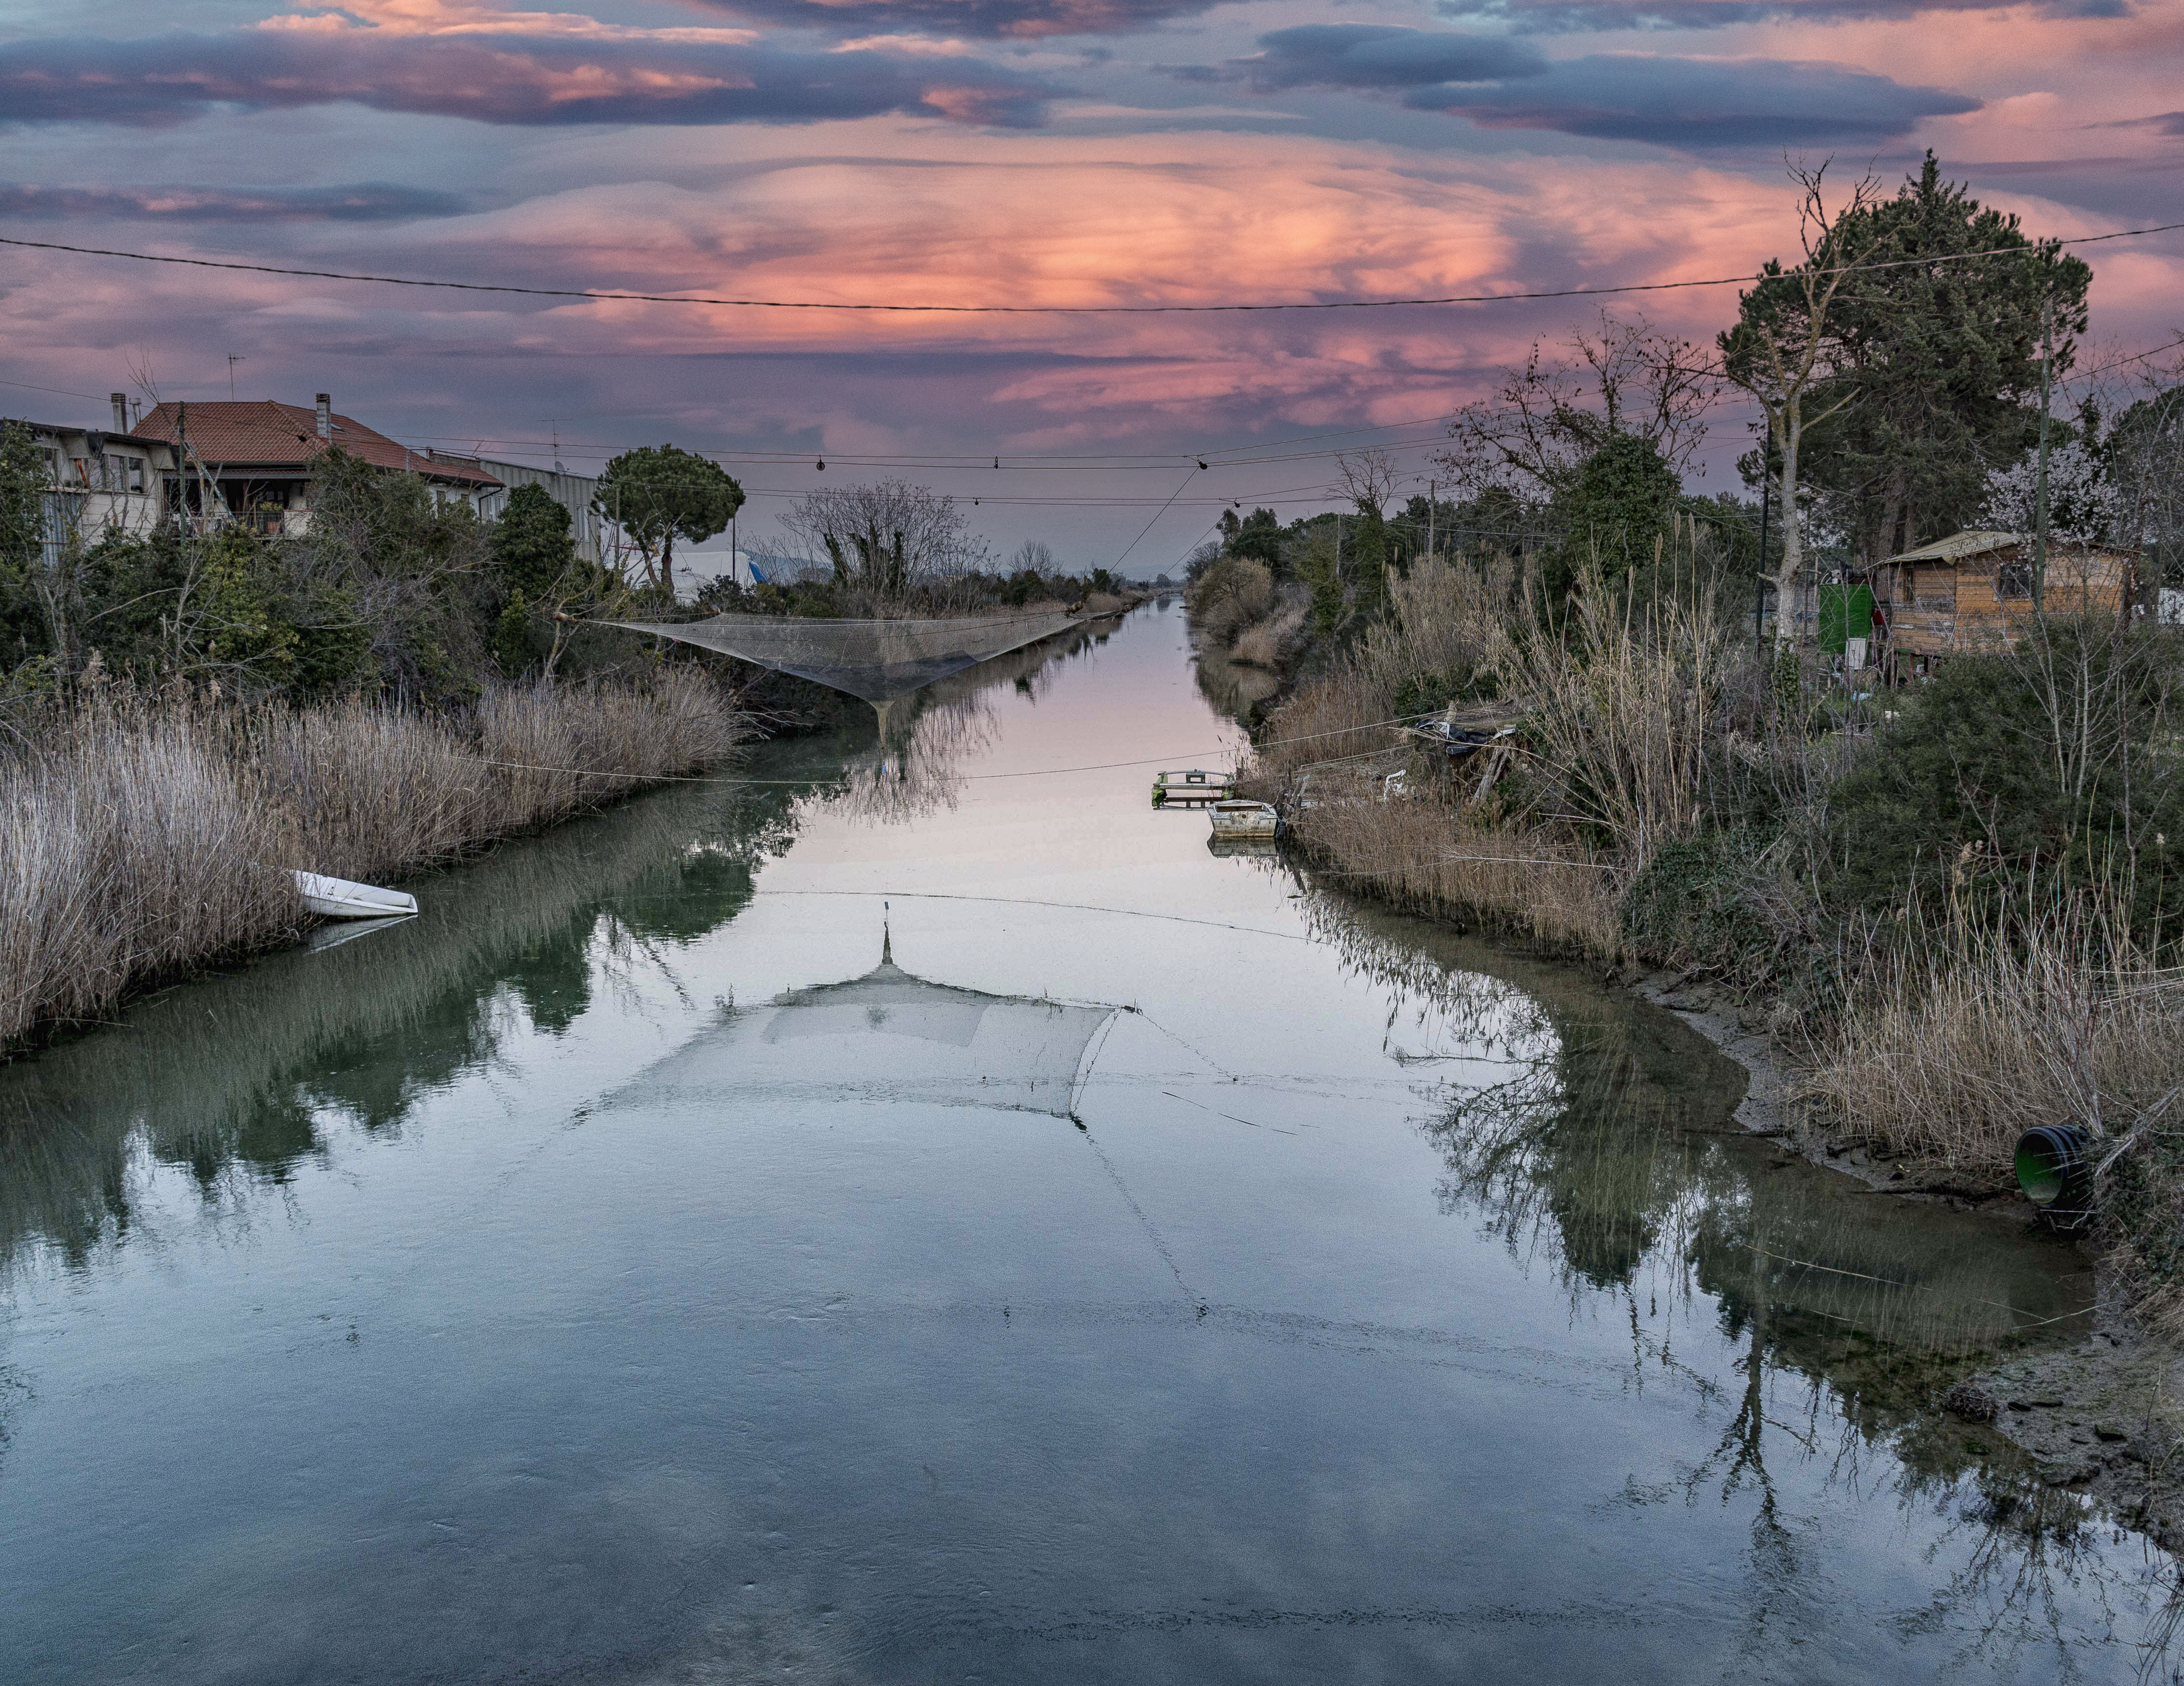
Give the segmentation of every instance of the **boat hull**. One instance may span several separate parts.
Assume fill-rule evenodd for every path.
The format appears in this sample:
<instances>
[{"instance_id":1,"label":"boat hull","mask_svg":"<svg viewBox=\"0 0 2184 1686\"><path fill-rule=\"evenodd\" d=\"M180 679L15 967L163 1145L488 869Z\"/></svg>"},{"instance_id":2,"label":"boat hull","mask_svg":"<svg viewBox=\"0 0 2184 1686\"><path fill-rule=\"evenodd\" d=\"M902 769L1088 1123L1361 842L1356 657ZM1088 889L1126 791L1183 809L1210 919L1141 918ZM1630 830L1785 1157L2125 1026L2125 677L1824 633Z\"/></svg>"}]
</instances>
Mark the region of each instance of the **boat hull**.
<instances>
[{"instance_id":1,"label":"boat hull","mask_svg":"<svg viewBox=\"0 0 2184 1686\"><path fill-rule=\"evenodd\" d=\"M1214 804L1210 810L1212 835L1216 840L1273 839L1279 834L1279 815L1276 810L1268 804L1243 801L1230 801Z\"/></svg>"},{"instance_id":2,"label":"boat hull","mask_svg":"<svg viewBox=\"0 0 2184 1686\"><path fill-rule=\"evenodd\" d=\"M419 910L415 897L407 893L298 870L291 874L309 911L321 918L343 920L378 919L412 915Z\"/></svg>"}]
</instances>

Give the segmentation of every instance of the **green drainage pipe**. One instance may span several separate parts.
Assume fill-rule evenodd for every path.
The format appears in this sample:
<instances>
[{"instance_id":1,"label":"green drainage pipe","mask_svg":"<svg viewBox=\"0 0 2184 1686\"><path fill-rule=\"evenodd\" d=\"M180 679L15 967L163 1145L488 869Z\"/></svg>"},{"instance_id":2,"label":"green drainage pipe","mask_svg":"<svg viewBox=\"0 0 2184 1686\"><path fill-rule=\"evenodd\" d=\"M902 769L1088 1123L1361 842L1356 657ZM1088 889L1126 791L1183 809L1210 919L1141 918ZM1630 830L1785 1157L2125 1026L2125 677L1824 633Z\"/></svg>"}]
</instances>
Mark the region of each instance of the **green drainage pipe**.
<instances>
[{"instance_id":1,"label":"green drainage pipe","mask_svg":"<svg viewBox=\"0 0 2184 1686\"><path fill-rule=\"evenodd\" d=\"M2040 1126L2025 1132L2019 1139L2014 1157L2020 1188L2050 1225L2064 1228L2077 1228L2092 1214L2091 1168L2086 1157L2086 1132L2080 1126Z\"/></svg>"}]
</instances>

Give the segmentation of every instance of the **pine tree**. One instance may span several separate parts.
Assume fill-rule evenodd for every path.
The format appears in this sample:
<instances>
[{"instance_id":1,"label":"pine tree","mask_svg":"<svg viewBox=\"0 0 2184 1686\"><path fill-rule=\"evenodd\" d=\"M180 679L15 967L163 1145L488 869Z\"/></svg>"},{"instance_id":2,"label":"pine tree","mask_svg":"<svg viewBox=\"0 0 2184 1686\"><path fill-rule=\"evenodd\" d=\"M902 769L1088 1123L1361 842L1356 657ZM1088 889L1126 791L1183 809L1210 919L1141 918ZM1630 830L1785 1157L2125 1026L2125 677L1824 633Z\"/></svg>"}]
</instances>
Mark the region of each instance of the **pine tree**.
<instances>
[{"instance_id":1,"label":"pine tree","mask_svg":"<svg viewBox=\"0 0 2184 1686\"><path fill-rule=\"evenodd\" d=\"M2076 334L2084 331L2091 269L2051 242L2036 242L2021 231L2018 218L1982 207L1961 185L1944 181L1933 153L1895 195L1845 219L1861 268L1847 277L1832 315L1840 351L1826 401L1849 400L1806 442L1806 479L1825 492L1869 563L1961 528L1978 518L1987 476L2020 455L2035 430L2044 311L2052 308L2058 369L2067 368Z\"/></svg>"}]
</instances>

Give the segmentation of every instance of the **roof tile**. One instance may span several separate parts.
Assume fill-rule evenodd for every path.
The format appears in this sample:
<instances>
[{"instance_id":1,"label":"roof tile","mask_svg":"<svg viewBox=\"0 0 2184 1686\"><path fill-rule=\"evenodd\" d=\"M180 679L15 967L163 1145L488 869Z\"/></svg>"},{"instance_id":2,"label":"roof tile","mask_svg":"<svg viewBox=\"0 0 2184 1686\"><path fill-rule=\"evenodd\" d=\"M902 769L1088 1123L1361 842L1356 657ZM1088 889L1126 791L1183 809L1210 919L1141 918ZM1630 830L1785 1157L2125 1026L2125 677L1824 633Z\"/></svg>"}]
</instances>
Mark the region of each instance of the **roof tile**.
<instances>
[{"instance_id":1,"label":"roof tile","mask_svg":"<svg viewBox=\"0 0 2184 1686\"><path fill-rule=\"evenodd\" d=\"M318 438L316 410L270 400L161 403L142 418L138 435L176 442L186 421L190 447L209 465L309 473L311 462L329 448ZM377 467L415 471L442 483L486 487L500 486L499 479L479 470L432 459L337 412L332 416L333 445Z\"/></svg>"}]
</instances>

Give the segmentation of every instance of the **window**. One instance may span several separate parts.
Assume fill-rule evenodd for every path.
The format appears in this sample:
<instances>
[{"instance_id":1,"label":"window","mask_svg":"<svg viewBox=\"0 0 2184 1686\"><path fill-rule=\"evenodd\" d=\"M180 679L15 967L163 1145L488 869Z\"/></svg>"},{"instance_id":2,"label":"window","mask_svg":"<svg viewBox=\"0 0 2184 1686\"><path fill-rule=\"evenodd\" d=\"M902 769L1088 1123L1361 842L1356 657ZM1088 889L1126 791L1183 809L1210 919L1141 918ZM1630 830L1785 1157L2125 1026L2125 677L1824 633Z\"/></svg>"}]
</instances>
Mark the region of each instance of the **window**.
<instances>
[{"instance_id":1,"label":"window","mask_svg":"<svg viewBox=\"0 0 2184 1686\"><path fill-rule=\"evenodd\" d=\"M2003 561L1997 569L1997 595L2001 601L2029 600L2032 595L2032 564L2029 559L2019 558Z\"/></svg>"},{"instance_id":2,"label":"window","mask_svg":"<svg viewBox=\"0 0 2184 1686\"><path fill-rule=\"evenodd\" d=\"M144 458L125 455L116 455L109 458L109 490L140 497L146 490L146 463Z\"/></svg>"}]
</instances>

